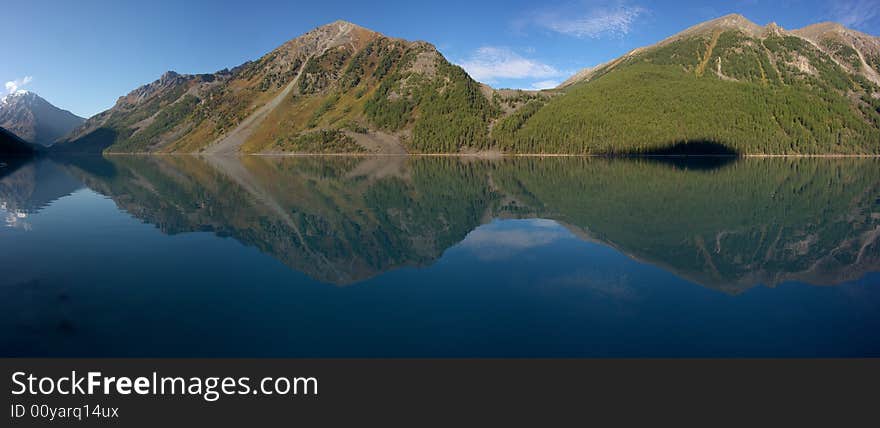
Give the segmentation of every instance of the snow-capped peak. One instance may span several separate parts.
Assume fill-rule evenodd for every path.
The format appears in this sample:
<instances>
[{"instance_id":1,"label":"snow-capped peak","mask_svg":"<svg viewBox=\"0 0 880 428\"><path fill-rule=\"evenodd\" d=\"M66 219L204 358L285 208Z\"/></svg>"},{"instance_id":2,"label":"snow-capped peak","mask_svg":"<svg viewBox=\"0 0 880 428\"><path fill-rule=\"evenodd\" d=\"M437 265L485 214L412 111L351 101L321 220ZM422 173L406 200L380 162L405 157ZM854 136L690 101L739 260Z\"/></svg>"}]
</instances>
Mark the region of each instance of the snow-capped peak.
<instances>
[{"instance_id":1,"label":"snow-capped peak","mask_svg":"<svg viewBox=\"0 0 880 428\"><path fill-rule=\"evenodd\" d=\"M30 91L22 89L19 89L3 97L1 102L0 103L5 104L7 104L13 99L11 98L27 95L31 93Z\"/></svg>"}]
</instances>

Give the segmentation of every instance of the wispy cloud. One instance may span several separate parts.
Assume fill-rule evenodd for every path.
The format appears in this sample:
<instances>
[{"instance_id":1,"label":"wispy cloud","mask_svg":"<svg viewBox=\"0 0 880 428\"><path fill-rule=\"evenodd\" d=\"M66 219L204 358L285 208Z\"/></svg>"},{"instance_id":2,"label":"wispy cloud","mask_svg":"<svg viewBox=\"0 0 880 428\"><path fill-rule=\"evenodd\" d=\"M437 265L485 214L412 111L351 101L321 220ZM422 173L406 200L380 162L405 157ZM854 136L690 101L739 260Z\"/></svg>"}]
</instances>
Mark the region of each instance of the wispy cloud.
<instances>
[{"instance_id":1,"label":"wispy cloud","mask_svg":"<svg viewBox=\"0 0 880 428\"><path fill-rule=\"evenodd\" d=\"M560 71L550 65L526 58L507 48L490 46L485 46L478 49L466 60L460 62L461 66L475 79L486 82L495 82L499 79L543 79L560 76Z\"/></svg>"},{"instance_id":2,"label":"wispy cloud","mask_svg":"<svg viewBox=\"0 0 880 428\"><path fill-rule=\"evenodd\" d=\"M558 87L562 83L558 80L543 80L532 83L531 88L537 90L550 89Z\"/></svg>"},{"instance_id":3,"label":"wispy cloud","mask_svg":"<svg viewBox=\"0 0 880 428\"><path fill-rule=\"evenodd\" d=\"M543 220L513 220L506 224L493 223L482 226L469 233L459 246L469 250L477 257L483 260L498 260L512 257L527 250L547 245L571 235L561 226L555 222Z\"/></svg>"},{"instance_id":4,"label":"wispy cloud","mask_svg":"<svg viewBox=\"0 0 880 428\"><path fill-rule=\"evenodd\" d=\"M585 1L549 9L532 12L525 21L530 24L562 34L580 38L621 37L629 33L638 18L646 13L647 9L639 6L621 2L603 2Z\"/></svg>"},{"instance_id":5,"label":"wispy cloud","mask_svg":"<svg viewBox=\"0 0 880 428\"><path fill-rule=\"evenodd\" d=\"M26 77L5 82L5 88L8 94L14 93L21 89L25 86L32 82L33 78L30 76L24 76Z\"/></svg>"},{"instance_id":6,"label":"wispy cloud","mask_svg":"<svg viewBox=\"0 0 880 428\"><path fill-rule=\"evenodd\" d=\"M834 20L848 27L862 27L880 17L880 0L850 0L848 1L838 1L830 2L831 12Z\"/></svg>"},{"instance_id":7,"label":"wispy cloud","mask_svg":"<svg viewBox=\"0 0 880 428\"><path fill-rule=\"evenodd\" d=\"M598 296L614 300L628 301L640 298L637 290L633 285L629 273L620 267L599 265L597 266L585 266L572 273L557 277L550 278L543 283L544 286L560 288L587 290Z\"/></svg>"}]
</instances>

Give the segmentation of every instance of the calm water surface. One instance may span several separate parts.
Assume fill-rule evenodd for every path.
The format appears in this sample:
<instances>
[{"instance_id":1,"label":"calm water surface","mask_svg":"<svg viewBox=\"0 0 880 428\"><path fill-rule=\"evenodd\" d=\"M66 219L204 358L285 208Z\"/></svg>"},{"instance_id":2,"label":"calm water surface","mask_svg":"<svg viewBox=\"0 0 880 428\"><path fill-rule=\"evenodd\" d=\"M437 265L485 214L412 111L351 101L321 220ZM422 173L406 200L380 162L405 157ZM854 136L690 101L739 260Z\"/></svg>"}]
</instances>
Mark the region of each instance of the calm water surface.
<instances>
[{"instance_id":1,"label":"calm water surface","mask_svg":"<svg viewBox=\"0 0 880 428\"><path fill-rule=\"evenodd\" d=\"M0 356L502 357L666 356L880 356L880 162L874 160L778 159L687 161L581 159L577 158L482 160L447 158L202 158L181 156L48 159L0 168Z\"/></svg>"}]
</instances>

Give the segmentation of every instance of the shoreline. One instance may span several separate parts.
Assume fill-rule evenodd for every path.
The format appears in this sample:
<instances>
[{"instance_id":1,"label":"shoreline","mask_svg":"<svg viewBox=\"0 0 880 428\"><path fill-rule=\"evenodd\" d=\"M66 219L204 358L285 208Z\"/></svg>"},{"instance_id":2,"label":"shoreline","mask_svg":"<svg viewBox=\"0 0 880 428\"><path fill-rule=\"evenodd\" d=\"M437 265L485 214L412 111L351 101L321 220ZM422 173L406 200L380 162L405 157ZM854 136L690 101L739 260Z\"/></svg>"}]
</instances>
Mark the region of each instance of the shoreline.
<instances>
[{"instance_id":1,"label":"shoreline","mask_svg":"<svg viewBox=\"0 0 880 428\"><path fill-rule=\"evenodd\" d=\"M880 154L750 154L736 155L714 154L629 154L625 155L615 154L553 154L531 153L248 153L226 154L196 153L169 153L137 152L125 153L115 152L113 153L97 153L97 155L108 156L197 156L210 157L219 156L228 157L232 156L237 157L255 156L266 157L455 157L493 159L498 158L532 157L541 158L570 157L622 159L632 158L636 159L641 158L867 158L880 158ZM63 155L94 155L86 153L71 153Z\"/></svg>"}]
</instances>

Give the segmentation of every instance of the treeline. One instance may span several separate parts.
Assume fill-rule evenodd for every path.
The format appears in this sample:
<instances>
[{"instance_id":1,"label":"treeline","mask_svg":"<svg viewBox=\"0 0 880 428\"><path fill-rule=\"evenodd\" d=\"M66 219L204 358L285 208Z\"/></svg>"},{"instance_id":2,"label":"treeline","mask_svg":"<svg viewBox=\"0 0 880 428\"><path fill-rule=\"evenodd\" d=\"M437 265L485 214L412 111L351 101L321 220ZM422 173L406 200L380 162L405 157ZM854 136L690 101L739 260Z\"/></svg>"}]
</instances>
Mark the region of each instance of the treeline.
<instances>
[{"instance_id":1,"label":"treeline","mask_svg":"<svg viewBox=\"0 0 880 428\"><path fill-rule=\"evenodd\" d=\"M293 137L279 138L276 142L276 148L286 152L303 153L359 153L364 151L363 147L357 144L352 137L339 130L320 130L312 132L307 132Z\"/></svg>"}]
</instances>

